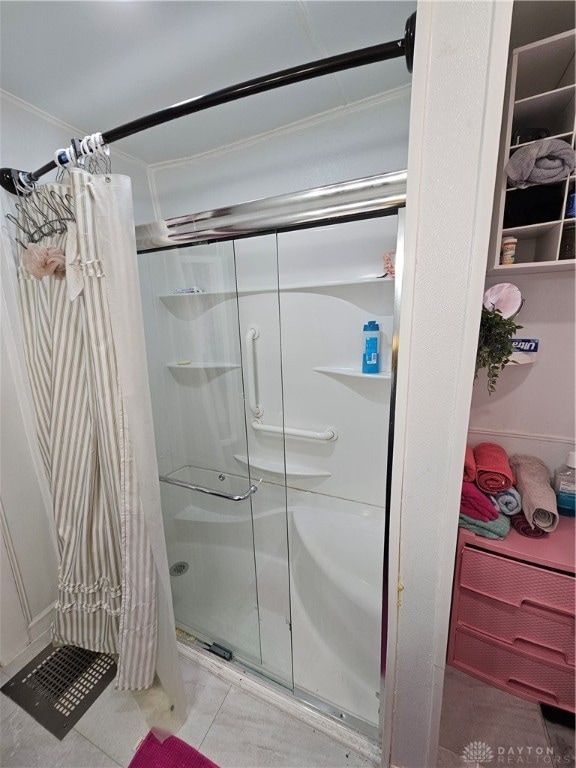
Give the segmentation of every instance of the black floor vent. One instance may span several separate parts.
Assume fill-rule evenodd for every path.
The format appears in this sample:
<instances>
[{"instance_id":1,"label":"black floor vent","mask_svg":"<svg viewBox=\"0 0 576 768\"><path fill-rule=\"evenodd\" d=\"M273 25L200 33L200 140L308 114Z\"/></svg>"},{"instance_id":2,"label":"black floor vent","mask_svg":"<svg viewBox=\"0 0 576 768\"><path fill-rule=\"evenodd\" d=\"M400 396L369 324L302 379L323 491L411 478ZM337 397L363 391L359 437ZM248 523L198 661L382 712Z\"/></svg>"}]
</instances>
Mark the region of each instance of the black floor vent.
<instances>
[{"instance_id":1,"label":"black floor vent","mask_svg":"<svg viewBox=\"0 0 576 768\"><path fill-rule=\"evenodd\" d=\"M55 648L48 646L8 682L0 690L22 708L51 733L60 740L68 733L94 702L115 676L117 667L113 656L71 646Z\"/></svg>"}]
</instances>

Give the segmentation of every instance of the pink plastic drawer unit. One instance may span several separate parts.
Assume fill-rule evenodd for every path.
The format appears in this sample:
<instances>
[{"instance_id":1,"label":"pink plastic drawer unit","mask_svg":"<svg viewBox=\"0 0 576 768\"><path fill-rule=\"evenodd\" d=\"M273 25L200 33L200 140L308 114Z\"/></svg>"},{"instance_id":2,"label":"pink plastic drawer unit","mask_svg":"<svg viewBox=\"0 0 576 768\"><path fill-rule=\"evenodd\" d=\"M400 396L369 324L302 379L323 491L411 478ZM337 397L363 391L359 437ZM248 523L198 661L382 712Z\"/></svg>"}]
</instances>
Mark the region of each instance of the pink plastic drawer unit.
<instances>
[{"instance_id":1,"label":"pink plastic drawer unit","mask_svg":"<svg viewBox=\"0 0 576 768\"><path fill-rule=\"evenodd\" d=\"M454 665L500 688L534 701L548 703L566 710L575 711L575 683L574 668L564 665L558 665L531 655L511 649L498 641L476 634L465 629L457 629L455 634Z\"/></svg>"},{"instance_id":2,"label":"pink plastic drawer unit","mask_svg":"<svg viewBox=\"0 0 576 768\"><path fill-rule=\"evenodd\" d=\"M557 653L559 661L574 666L575 662L575 625L574 618L555 611L544 610L531 605L520 608L489 598L463 588L460 592L458 618L459 624L487 635L511 645L515 645L526 650L530 648L537 654L539 648L546 649L552 654Z\"/></svg>"},{"instance_id":3,"label":"pink plastic drawer unit","mask_svg":"<svg viewBox=\"0 0 576 768\"><path fill-rule=\"evenodd\" d=\"M462 528L459 532L447 663L513 694L535 701L542 701L574 712L576 671L575 664L575 553L576 531L574 519L561 518L557 530L542 540L524 537L514 530L502 541L485 539Z\"/></svg>"},{"instance_id":4,"label":"pink plastic drawer unit","mask_svg":"<svg viewBox=\"0 0 576 768\"><path fill-rule=\"evenodd\" d=\"M460 586L519 607L524 604L534 605L547 609L554 609L567 615L573 615L575 600L575 580L571 576L550 571L545 571L541 568L468 547L464 548L461 563Z\"/></svg>"}]
</instances>

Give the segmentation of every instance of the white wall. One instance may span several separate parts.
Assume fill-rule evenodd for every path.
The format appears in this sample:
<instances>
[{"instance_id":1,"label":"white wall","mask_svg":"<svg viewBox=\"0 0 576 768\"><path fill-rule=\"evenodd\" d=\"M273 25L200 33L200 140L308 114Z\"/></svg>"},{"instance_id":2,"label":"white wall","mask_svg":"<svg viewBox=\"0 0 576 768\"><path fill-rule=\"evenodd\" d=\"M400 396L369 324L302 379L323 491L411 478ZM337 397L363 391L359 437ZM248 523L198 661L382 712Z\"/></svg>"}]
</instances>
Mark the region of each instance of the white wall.
<instances>
[{"instance_id":1,"label":"white wall","mask_svg":"<svg viewBox=\"0 0 576 768\"><path fill-rule=\"evenodd\" d=\"M9 564L2 563L3 572L8 566L14 575L20 601L10 599L10 592L2 597L2 626L25 624L27 635L18 632L19 642L32 640L48 627L50 608L56 596L57 570L56 551L51 523L49 517L51 513L48 486L39 455L31 406L28 396L27 374L22 353L17 301L14 289L13 261L3 233L1 253L2 294L1 299L1 346L0 417L1 421L0 444L0 482L2 529L5 548L3 554L9 558ZM2 648L1 664L5 664L19 651L14 638Z\"/></svg>"},{"instance_id":2,"label":"white wall","mask_svg":"<svg viewBox=\"0 0 576 768\"><path fill-rule=\"evenodd\" d=\"M213 151L175 162L151 166L151 175L156 189L158 217L165 218L213 209L248 201L405 168L407 160L410 87L403 87L388 93L287 126L282 129Z\"/></svg>"},{"instance_id":3,"label":"white wall","mask_svg":"<svg viewBox=\"0 0 576 768\"><path fill-rule=\"evenodd\" d=\"M0 146L1 167L6 167L29 171L36 170L52 160L56 149L69 146L72 137L83 137L86 132L69 125L4 91L0 90L0 127L2 139ZM142 162L111 147L112 169L114 173L130 175L132 182L135 217L136 223L144 223L154 218L146 165ZM44 182L54 179L55 171L41 178Z\"/></svg>"},{"instance_id":4,"label":"white wall","mask_svg":"<svg viewBox=\"0 0 576 768\"><path fill-rule=\"evenodd\" d=\"M389 626L394 629L397 613L396 678L393 699L388 685L384 706L393 707L391 764L414 768L436 765L436 757L462 472L493 199L511 14L511 2L469 2L419 3L410 127L410 144L406 217L406 251L400 324L397 417L392 484L392 530L397 533L401 514L401 543L398 576L404 587L397 610L392 593ZM397 553L391 552L391 574L398 564Z\"/></svg>"},{"instance_id":5,"label":"white wall","mask_svg":"<svg viewBox=\"0 0 576 768\"><path fill-rule=\"evenodd\" d=\"M12 225L6 221L5 214L13 209L15 199L2 189L0 218L1 236L2 305L1 428L1 489L4 545L2 573L13 572L19 600L15 600L8 583L2 593L2 639L0 664L6 664L26 643L41 634L49 626L51 607L56 597L57 573L57 560L48 485L37 448L33 413L21 337ZM33 171L48 162L57 148L69 145L72 136L82 136L81 132L5 93L1 93L0 123L1 129L0 166ZM135 213L138 221L148 221L153 215L146 166L122 154L113 153L113 171L130 175L133 180ZM26 633L21 632L5 634L5 628L26 627ZM43 180L53 178L53 172Z\"/></svg>"},{"instance_id":6,"label":"white wall","mask_svg":"<svg viewBox=\"0 0 576 768\"><path fill-rule=\"evenodd\" d=\"M516 322L523 326L516 336L523 338L538 338L540 342L537 360L532 364L514 366L510 363L499 376L496 392L490 396L487 391L485 371L481 371L475 384L470 417L470 441L473 445L486 440L500 444L510 453L528 453L538 456L552 469L565 461L568 451L574 450L575 408L574 398L576 370L575 351L575 272L561 272L557 274L535 274L508 276L504 279L490 278L487 282L487 287L503 281L512 281L520 290L525 302Z\"/></svg>"},{"instance_id":7,"label":"white wall","mask_svg":"<svg viewBox=\"0 0 576 768\"><path fill-rule=\"evenodd\" d=\"M21 599L12 565L13 560L8 553L7 539L3 529L0 535L0 605L2 609L2 614L7 616L8 620L0 620L0 666L8 663L30 642L30 638L23 603ZM0 516L4 516L3 510L0 510Z\"/></svg>"}]
</instances>

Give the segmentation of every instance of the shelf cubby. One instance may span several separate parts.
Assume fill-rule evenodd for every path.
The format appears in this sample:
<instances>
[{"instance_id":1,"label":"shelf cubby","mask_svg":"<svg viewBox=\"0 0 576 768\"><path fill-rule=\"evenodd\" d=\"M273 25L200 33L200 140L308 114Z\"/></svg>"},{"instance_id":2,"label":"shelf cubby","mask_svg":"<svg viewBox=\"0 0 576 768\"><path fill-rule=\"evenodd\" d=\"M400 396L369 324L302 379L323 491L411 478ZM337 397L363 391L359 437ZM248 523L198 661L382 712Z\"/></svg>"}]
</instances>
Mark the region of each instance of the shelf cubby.
<instances>
[{"instance_id":1,"label":"shelf cubby","mask_svg":"<svg viewBox=\"0 0 576 768\"><path fill-rule=\"evenodd\" d=\"M563 132L548 137L546 138L563 140L570 144L573 138L573 134L571 130ZM526 141L516 144L512 144L509 148L510 155L512 155L514 151L520 148L528 145L534 143L537 139Z\"/></svg>"},{"instance_id":2,"label":"shelf cubby","mask_svg":"<svg viewBox=\"0 0 576 768\"><path fill-rule=\"evenodd\" d=\"M524 264L555 261L562 229L562 221L556 221L548 222L506 229L502 231L502 237L514 237L518 240L516 248L515 262L514 267Z\"/></svg>"},{"instance_id":3,"label":"shelf cubby","mask_svg":"<svg viewBox=\"0 0 576 768\"><path fill-rule=\"evenodd\" d=\"M538 43L532 43L517 49L515 53L518 65L515 86L515 98L519 100L574 84L575 80L574 53L574 31L572 30L554 36Z\"/></svg>"},{"instance_id":4,"label":"shelf cubby","mask_svg":"<svg viewBox=\"0 0 576 768\"><path fill-rule=\"evenodd\" d=\"M574 131L574 110L575 86L571 85L563 88L523 99L515 102L512 124L512 135L521 134L529 134L535 131L545 129L551 134L567 134Z\"/></svg>"}]
</instances>

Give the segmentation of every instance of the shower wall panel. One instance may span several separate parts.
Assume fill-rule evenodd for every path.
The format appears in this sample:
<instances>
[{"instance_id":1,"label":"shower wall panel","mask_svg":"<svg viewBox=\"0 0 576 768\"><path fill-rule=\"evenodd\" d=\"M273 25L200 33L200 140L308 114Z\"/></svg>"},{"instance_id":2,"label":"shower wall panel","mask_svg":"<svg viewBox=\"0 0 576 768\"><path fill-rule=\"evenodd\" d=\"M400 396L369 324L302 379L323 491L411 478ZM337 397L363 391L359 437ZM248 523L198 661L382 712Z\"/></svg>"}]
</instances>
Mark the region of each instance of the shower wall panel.
<instances>
[{"instance_id":1,"label":"shower wall panel","mask_svg":"<svg viewBox=\"0 0 576 768\"><path fill-rule=\"evenodd\" d=\"M233 649L238 659L372 736L377 734L380 678L380 626L394 281L384 275L384 253L396 249L397 217L387 217L256 237L145 256L142 263L148 268L149 324L156 336L149 349L160 468L178 479L240 493L251 483L259 484L257 493L240 503L197 497L184 489L162 485L163 507L171 564L186 563L189 569L173 578L174 609L180 626L206 641L215 641ZM381 375L361 373L363 325L373 318L380 323ZM172 294L179 288L197 288L204 293L184 295ZM335 439L316 439L332 429Z\"/></svg>"},{"instance_id":2,"label":"shower wall panel","mask_svg":"<svg viewBox=\"0 0 576 768\"><path fill-rule=\"evenodd\" d=\"M373 736L377 734L380 679L380 640L387 448L390 395L390 356L392 336L394 281L384 277L383 255L396 249L397 217L388 217L278 234L285 426L321 431L331 429L337 433L336 441L303 440L286 436L285 449L287 469L294 680L295 691L314 702L324 702L330 711ZM380 324L381 375L362 374L363 325L372 318Z\"/></svg>"},{"instance_id":3,"label":"shower wall panel","mask_svg":"<svg viewBox=\"0 0 576 768\"><path fill-rule=\"evenodd\" d=\"M223 243L141 256L142 287L159 470L161 477L240 497L249 489L249 469L234 458L247 453L233 243ZM246 662L258 666L262 664L251 497L237 501L161 482L162 503L177 625L206 643L219 642Z\"/></svg>"}]
</instances>

